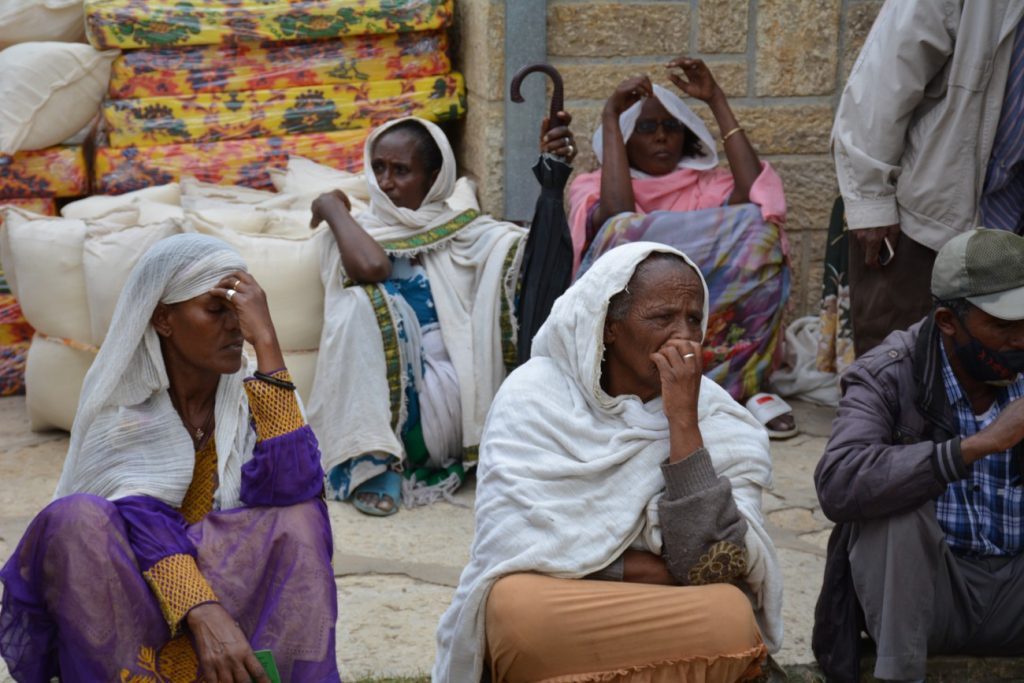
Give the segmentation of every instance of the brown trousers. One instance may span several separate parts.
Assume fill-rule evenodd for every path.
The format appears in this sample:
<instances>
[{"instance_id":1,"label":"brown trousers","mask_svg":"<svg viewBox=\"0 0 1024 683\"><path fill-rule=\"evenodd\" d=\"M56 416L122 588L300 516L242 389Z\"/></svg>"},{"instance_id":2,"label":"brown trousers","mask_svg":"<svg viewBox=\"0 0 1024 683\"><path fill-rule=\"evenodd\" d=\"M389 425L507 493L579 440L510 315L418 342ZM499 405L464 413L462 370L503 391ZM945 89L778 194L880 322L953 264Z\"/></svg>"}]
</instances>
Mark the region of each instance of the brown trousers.
<instances>
[{"instance_id":1,"label":"brown trousers","mask_svg":"<svg viewBox=\"0 0 1024 683\"><path fill-rule=\"evenodd\" d=\"M903 233L894 245L895 255L886 266L873 270L864 266L864 252L858 240L851 234L848 239L850 247L848 273L850 292L850 309L855 355L859 357L882 342L891 332L908 328L928 314L932 307L932 297L930 289L931 275L936 252L914 241Z\"/></svg>"},{"instance_id":2,"label":"brown trousers","mask_svg":"<svg viewBox=\"0 0 1024 683\"><path fill-rule=\"evenodd\" d=\"M485 621L492 683L580 683L594 681L626 683L733 683L758 677L767 653L749 601L737 587L726 584L684 587L555 578L537 574L514 574L497 581L487 601Z\"/></svg>"}]
</instances>

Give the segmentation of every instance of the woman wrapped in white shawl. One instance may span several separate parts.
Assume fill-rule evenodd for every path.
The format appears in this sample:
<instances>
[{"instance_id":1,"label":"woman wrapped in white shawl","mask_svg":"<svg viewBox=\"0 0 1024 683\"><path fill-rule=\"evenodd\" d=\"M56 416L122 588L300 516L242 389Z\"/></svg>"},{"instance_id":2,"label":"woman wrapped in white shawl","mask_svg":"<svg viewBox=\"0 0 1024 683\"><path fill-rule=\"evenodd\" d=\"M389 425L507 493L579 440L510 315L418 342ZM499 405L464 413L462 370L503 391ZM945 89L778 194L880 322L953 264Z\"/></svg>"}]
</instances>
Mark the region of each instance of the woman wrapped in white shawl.
<instances>
[{"instance_id":1,"label":"woman wrapped in white shawl","mask_svg":"<svg viewBox=\"0 0 1024 683\"><path fill-rule=\"evenodd\" d=\"M737 681L757 676L766 655L781 646L781 576L760 509L762 491L771 485L767 432L717 384L701 376L701 342L707 319L707 290L701 275L685 255L663 244L633 243L608 252L560 298L535 339L532 359L509 376L496 396L481 440L473 550L452 604L440 621L433 679L437 683L479 681L486 667L493 681Z\"/></svg>"},{"instance_id":2,"label":"woman wrapped in white shawl","mask_svg":"<svg viewBox=\"0 0 1024 683\"><path fill-rule=\"evenodd\" d=\"M313 224L326 220L335 235L337 247L324 252L325 314L316 374L309 405L310 420L320 440L330 496L352 500L358 509L372 515L394 514L401 496L410 504L425 503L454 492L462 482L467 466L474 463L484 420L494 394L515 357L515 299L525 229L478 214L469 182L457 181L454 156L443 131L428 121L409 117L380 126L366 141L364 158L370 201L369 210L352 217L346 196L339 191L322 195L313 204Z\"/></svg>"}]
</instances>

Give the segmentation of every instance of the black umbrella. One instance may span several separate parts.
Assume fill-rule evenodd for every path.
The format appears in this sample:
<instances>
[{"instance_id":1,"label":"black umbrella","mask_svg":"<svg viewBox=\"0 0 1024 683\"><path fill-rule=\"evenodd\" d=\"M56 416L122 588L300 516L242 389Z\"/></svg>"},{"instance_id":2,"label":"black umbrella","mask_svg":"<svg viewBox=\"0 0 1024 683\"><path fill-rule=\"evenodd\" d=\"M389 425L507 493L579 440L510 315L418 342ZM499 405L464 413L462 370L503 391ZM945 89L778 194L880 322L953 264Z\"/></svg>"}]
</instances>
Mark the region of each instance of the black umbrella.
<instances>
[{"instance_id":1,"label":"black umbrella","mask_svg":"<svg viewBox=\"0 0 1024 683\"><path fill-rule=\"evenodd\" d=\"M573 253L570 232L564 209L564 189L572 170L569 164L550 154L542 154L532 169L541 187L528 237L521 271L522 275L519 309L518 362L522 365L530 356L533 337L546 319L554 302L571 284ZM554 126L557 113L563 109L563 85L561 74L549 64L532 64L524 67L517 72L511 81L511 98L513 102L524 102L519 89L524 78L535 70L549 75L553 82L553 93L550 109L550 120Z\"/></svg>"}]
</instances>

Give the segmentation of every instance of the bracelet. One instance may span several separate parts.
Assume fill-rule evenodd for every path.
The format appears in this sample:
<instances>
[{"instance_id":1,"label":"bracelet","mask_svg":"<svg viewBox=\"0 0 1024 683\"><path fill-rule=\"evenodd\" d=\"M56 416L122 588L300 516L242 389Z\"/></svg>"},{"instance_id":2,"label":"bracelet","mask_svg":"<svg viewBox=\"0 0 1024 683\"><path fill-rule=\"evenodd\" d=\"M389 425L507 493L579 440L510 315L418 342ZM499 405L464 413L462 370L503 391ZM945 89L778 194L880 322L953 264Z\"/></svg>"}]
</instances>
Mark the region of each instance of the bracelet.
<instances>
[{"instance_id":1,"label":"bracelet","mask_svg":"<svg viewBox=\"0 0 1024 683\"><path fill-rule=\"evenodd\" d=\"M296 388L295 384L291 382L277 378L257 370L253 373L253 377L261 381L283 389L294 391Z\"/></svg>"},{"instance_id":2,"label":"bracelet","mask_svg":"<svg viewBox=\"0 0 1024 683\"><path fill-rule=\"evenodd\" d=\"M743 131L742 127L737 126L723 135L721 139L724 144L730 137L739 132Z\"/></svg>"}]
</instances>

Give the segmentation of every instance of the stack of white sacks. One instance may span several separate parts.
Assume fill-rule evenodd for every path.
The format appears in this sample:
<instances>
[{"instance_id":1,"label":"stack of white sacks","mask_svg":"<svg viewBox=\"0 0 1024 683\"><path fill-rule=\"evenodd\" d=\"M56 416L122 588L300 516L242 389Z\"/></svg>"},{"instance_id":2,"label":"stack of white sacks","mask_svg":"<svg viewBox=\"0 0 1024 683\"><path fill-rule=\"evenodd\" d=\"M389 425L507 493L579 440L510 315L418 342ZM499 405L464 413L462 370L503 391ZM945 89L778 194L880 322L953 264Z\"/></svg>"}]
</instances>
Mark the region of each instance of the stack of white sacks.
<instances>
[{"instance_id":1,"label":"stack of white sacks","mask_svg":"<svg viewBox=\"0 0 1024 683\"><path fill-rule=\"evenodd\" d=\"M354 212L364 209L367 200L364 177L331 169L301 158L291 158L287 170L274 173L275 193L239 187L211 185L190 180L116 196L93 196L64 206L61 218L40 216L12 207L4 209L4 222L0 230L0 260L27 319L37 330L29 351L26 375L28 409L33 429L71 428L83 378L108 330L114 307L129 273L139 256L157 240L179 232L198 232L215 236L236 247L265 291L286 362L304 399L312 386L323 319L323 288L320 265L322 253L334 240L326 223L310 229L310 204L320 193L341 188L351 198ZM476 207L476 197L470 192L458 203L465 208Z\"/></svg>"}]
</instances>

